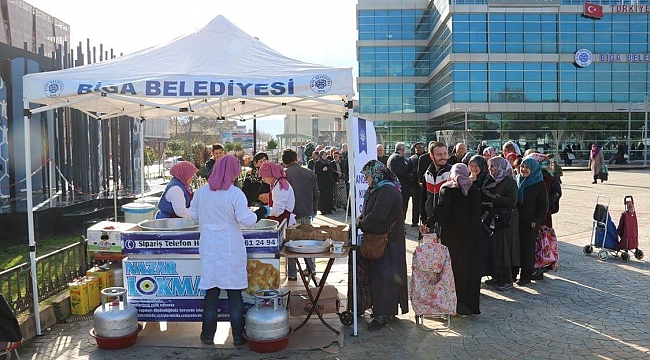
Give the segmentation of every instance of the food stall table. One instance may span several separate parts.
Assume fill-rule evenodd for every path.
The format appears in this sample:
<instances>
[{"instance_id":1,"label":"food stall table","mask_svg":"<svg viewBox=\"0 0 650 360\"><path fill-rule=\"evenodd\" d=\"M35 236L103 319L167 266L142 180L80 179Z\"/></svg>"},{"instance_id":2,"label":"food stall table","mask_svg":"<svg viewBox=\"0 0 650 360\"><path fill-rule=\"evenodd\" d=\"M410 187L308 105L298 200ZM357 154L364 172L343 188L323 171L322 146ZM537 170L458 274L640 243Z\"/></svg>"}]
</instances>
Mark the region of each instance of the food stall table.
<instances>
[{"instance_id":1,"label":"food stall table","mask_svg":"<svg viewBox=\"0 0 650 360\"><path fill-rule=\"evenodd\" d=\"M304 326L310 318L314 312L325 326L338 335L341 333L328 324L324 319L317 305L333 263L338 258L348 258L349 248L344 248L342 253L334 253L330 251L327 251L319 253L296 253L283 248L280 252L280 256L288 259L307 258L327 258L329 259L322 277L319 284L317 284L318 290L315 297L310 288L310 279L306 277L301 266L299 261L297 261L298 271L309 298L312 305L306 317L302 323L294 329L294 333Z\"/></svg>"}]
</instances>

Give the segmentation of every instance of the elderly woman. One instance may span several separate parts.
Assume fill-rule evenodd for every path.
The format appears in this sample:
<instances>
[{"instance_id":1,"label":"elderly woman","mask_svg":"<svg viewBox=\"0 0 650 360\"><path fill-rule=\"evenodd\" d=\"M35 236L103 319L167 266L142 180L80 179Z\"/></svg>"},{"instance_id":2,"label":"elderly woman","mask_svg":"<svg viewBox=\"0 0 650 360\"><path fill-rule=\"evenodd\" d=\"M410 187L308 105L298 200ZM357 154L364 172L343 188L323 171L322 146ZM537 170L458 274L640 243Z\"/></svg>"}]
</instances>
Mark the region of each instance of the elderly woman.
<instances>
[{"instance_id":1,"label":"elderly woman","mask_svg":"<svg viewBox=\"0 0 650 360\"><path fill-rule=\"evenodd\" d=\"M593 176L593 180L592 184L596 184L599 177L599 174L603 165L605 164L603 152L600 149L596 143L592 144L589 159L589 165L591 172ZM601 178L601 184L603 181Z\"/></svg>"},{"instance_id":2,"label":"elderly woman","mask_svg":"<svg viewBox=\"0 0 650 360\"><path fill-rule=\"evenodd\" d=\"M357 220L359 228L365 233L374 234L381 234L388 233L388 242L381 258L374 260L363 259L361 266L367 265L369 277L372 302L373 319L367 329L373 331L378 330L387 325L388 320L396 315L399 307L403 315L408 312L408 300L405 235L402 208L402 200L399 183L395 176L387 167L377 160L371 160L363 166L361 171L368 183L368 189L365 194L362 214Z\"/></svg>"},{"instance_id":3,"label":"elderly woman","mask_svg":"<svg viewBox=\"0 0 650 360\"><path fill-rule=\"evenodd\" d=\"M426 226L421 230L425 232L439 222L441 230L440 237L442 243L448 247L451 259L455 282L457 298L457 314L461 315L480 314L479 300L480 296L481 262L480 244L481 232L481 197L479 189L469 177L469 168L464 164L459 163L454 165L451 170L449 181L443 185L440 191L440 201L433 211L432 215L426 222Z\"/></svg>"},{"instance_id":4,"label":"elderly woman","mask_svg":"<svg viewBox=\"0 0 650 360\"><path fill-rule=\"evenodd\" d=\"M287 224L291 225L291 217L295 204L295 197L293 189L286 178L286 174L284 170L280 165L270 162L266 162L260 167L259 174L267 185L268 184L271 190L268 203L271 208L268 218L280 222L287 219ZM296 222L294 217L293 222Z\"/></svg>"},{"instance_id":5,"label":"elderly woman","mask_svg":"<svg viewBox=\"0 0 650 360\"><path fill-rule=\"evenodd\" d=\"M270 191L269 185L265 183L259 175L259 169L268 159L268 155L263 152L257 152L250 163L250 169L247 171L243 181L242 190L246 196L249 206L259 206L268 204L268 198Z\"/></svg>"},{"instance_id":6,"label":"elderly woman","mask_svg":"<svg viewBox=\"0 0 650 360\"><path fill-rule=\"evenodd\" d=\"M241 227L250 227L266 215L268 208L262 207L254 213L249 210L246 198L242 191L232 184L241 172L238 159L231 155L226 155L215 163L207 184L198 189L191 203L190 211L191 217L199 222L200 238L199 249L201 261L201 276L199 288L205 291L202 319L203 323L200 338L203 343L212 345L217 326L218 302L221 289L226 290L229 303L230 322L235 346L242 345L247 341L243 338L244 322L242 291L248 287L247 266L247 256Z\"/></svg>"},{"instance_id":7,"label":"elderly woman","mask_svg":"<svg viewBox=\"0 0 650 360\"><path fill-rule=\"evenodd\" d=\"M330 160L328 158L327 151L320 151L318 161L315 162L314 169L317 176L318 184L320 195L318 207L323 215L329 214L335 212L334 201L334 196L333 192L334 188L334 170Z\"/></svg>"},{"instance_id":8,"label":"elderly woman","mask_svg":"<svg viewBox=\"0 0 650 360\"><path fill-rule=\"evenodd\" d=\"M490 174L488 167L488 163L483 156L475 155L469 160L469 169L472 175L471 177L474 182L481 191L481 212L482 228L480 245L482 258L481 267L481 275L492 277L485 283L493 285L498 283L497 274L496 240L494 236L494 230L491 224L492 217L490 215L491 208L490 206L491 200L488 196L490 189L497 185Z\"/></svg>"},{"instance_id":9,"label":"elderly woman","mask_svg":"<svg viewBox=\"0 0 650 360\"><path fill-rule=\"evenodd\" d=\"M542 170L538 161L532 157L525 157L522 162L520 168L520 173L517 177L518 191L518 197L517 206L519 213L519 228L520 250L521 276L517 284L521 286L527 285L531 282L534 265L535 255L535 244L541 225L545 218L548 208L548 197L546 187L543 178ZM516 273L520 269L514 268Z\"/></svg>"},{"instance_id":10,"label":"elderly woman","mask_svg":"<svg viewBox=\"0 0 650 360\"><path fill-rule=\"evenodd\" d=\"M497 290L504 291L512 288L512 267L518 267L520 264L519 231L518 221L519 217L517 209L518 190L517 183L513 176L513 169L509 162L505 159L501 157L495 157L488 161L489 170L494 180L495 186L490 189L488 194L491 199L492 211L492 217L494 224L494 234L496 241L497 269Z\"/></svg>"},{"instance_id":11,"label":"elderly woman","mask_svg":"<svg viewBox=\"0 0 650 360\"><path fill-rule=\"evenodd\" d=\"M193 177L199 170L192 164L186 161L181 161L170 168L170 173L172 177L158 202L158 211L155 216L156 219L190 217L189 210L190 204L193 195L192 190L190 185Z\"/></svg>"}]
</instances>

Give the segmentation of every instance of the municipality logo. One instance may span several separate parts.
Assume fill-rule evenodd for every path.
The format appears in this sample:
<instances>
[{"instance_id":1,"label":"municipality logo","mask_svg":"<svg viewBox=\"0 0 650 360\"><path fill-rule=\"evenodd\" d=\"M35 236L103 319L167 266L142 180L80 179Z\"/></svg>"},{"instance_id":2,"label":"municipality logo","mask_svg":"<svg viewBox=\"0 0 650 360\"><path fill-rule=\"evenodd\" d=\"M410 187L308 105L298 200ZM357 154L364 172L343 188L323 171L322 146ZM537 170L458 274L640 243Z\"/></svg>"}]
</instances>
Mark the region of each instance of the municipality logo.
<instances>
[{"instance_id":1,"label":"municipality logo","mask_svg":"<svg viewBox=\"0 0 650 360\"><path fill-rule=\"evenodd\" d=\"M576 65L582 68L589 66L592 63L593 59L593 55L589 50L585 49L581 49L577 50L574 57L574 61Z\"/></svg>"},{"instance_id":2,"label":"municipality logo","mask_svg":"<svg viewBox=\"0 0 650 360\"><path fill-rule=\"evenodd\" d=\"M320 74L315 76L311 79L309 84L311 89L318 94L324 94L330 91L332 85L332 81L330 77L324 74Z\"/></svg>"},{"instance_id":3,"label":"municipality logo","mask_svg":"<svg viewBox=\"0 0 650 360\"><path fill-rule=\"evenodd\" d=\"M46 96L50 98L55 98L62 94L64 88L64 84L62 81L58 80L50 80L44 84L43 89L45 96Z\"/></svg>"}]
</instances>

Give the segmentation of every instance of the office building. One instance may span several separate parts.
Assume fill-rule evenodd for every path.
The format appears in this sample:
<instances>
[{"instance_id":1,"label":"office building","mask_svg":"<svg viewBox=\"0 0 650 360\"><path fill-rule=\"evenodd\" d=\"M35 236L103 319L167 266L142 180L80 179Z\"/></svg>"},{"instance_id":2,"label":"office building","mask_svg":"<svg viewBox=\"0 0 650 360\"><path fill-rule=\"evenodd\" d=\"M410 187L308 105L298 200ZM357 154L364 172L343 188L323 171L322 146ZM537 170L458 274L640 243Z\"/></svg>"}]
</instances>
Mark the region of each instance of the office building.
<instances>
[{"instance_id":1,"label":"office building","mask_svg":"<svg viewBox=\"0 0 650 360\"><path fill-rule=\"evenodd\" d=\"M390 146L398 141L432 140L438 138L450 143L466 138L472 148L481 140L488 140L493 146L510 139L517 140L523 146L547 151L568 145L584 150L594 141L609 151L619 142L629 143L633 159L642 158L640 147L644 140L645 97L648 93L650 3L646 1L623 4L618 0L595 0L593 4L575 0L359 0L357 8L359 78L359 114L375 120L380 142Z\"/></svg>"}]
</instances>

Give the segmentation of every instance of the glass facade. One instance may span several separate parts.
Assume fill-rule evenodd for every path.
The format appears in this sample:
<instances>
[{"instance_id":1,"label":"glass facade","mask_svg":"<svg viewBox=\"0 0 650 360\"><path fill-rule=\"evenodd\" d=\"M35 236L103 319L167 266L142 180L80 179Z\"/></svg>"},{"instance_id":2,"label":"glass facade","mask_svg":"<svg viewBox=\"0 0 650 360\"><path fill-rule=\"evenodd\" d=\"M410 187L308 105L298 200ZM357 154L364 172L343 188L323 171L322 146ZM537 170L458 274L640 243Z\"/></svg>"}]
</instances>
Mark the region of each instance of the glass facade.
<instances>
[{"instance_id":1,"label":"glass facade","mask_svg":"<svg viewBox=\"0 0 650 360\"><path fill-rule=\"evenodd\" d=\"M650 90L650 12L626 12L616 8L619 0L596 1L606 9L603 18L596 20L582 16L584 1L559 0L554 4L520 6L483 0L437 0L427 9L428 1L421 1L422 9L377 9L375 2L360 0L358 14L359 112L369 118L386 119L377 130L386 146L399 141L431 140L444 133L447 141L468 137L471 147L473 141L514 139L544 148L576 143L582 146L589 141L600 141L607 150L608 144L628 140L628 107L632 107L630 142L633 148L643 141L644 119L643 101ZM578 49L588 49L593 55L591 65L580 67L574 63L574 55ZM466 111L469 134L464 134ZM560 5L580 5L574 8ZM647 5L650 0L638 2Z\"/></svg>"}]
</instances>

